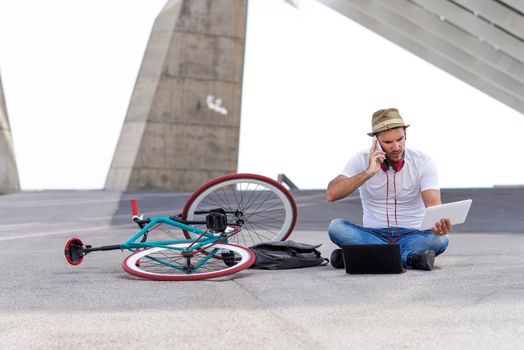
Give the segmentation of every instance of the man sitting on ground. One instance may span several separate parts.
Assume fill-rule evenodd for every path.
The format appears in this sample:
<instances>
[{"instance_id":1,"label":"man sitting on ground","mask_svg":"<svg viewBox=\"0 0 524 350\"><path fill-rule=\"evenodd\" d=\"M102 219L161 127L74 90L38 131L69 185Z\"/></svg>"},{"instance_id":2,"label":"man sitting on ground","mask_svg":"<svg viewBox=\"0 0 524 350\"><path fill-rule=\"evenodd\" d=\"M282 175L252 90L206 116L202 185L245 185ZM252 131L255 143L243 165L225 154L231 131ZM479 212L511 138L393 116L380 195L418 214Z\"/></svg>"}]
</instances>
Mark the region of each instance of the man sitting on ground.
<instances>
[{"instance_id":1,"label":"man sitting on ground","mask_svg":"<svg viewBox=\"0 0 524 350\"><path fill-rule=\"evenodd\" d=\"M359 189L363 210L363 226L359 226L345 219L338 218L331 221L328 231L331 240L339 246L350 244L378 244L399 243L401 250L402 260L405 267L414 269L429 270L433 269L435 256L443 253L449 244L447 235L451 230L451 222L443 217L431 230L423 231L418 230L424 214L425 207L441 204L440 192L436 166L432 158L417 150L405 148L407 126L396 108L378 110L372 116L372 130L368 135L374 137L371 149L358 152L349 161L341 174L336 177L329 183L325 198L330 202L344 198ZM341 249L336 249L332 254L331 260L334 267L339 268L344 267Z\"/></svg>"}]
</instances>

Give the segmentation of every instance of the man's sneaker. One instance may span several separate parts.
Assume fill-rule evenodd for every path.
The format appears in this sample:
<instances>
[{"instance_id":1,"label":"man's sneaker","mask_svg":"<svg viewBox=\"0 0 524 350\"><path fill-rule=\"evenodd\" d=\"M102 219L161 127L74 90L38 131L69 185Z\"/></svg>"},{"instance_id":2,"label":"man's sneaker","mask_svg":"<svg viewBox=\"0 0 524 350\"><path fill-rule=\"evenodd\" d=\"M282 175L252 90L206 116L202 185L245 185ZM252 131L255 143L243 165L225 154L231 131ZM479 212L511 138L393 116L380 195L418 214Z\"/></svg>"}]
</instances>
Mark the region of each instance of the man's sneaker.
<instances>
[{"instance_id":1,"label":"man's sneaker","mask_svg":"<svg viewBox=\"0 0 524 350\"><path fill-rule=\"evenodd\" d=\"M426 251L421 251L409 254L406 261L406 265L411 268L414 269L430 271L434 268L435 252L432 250L424 250Z\"/></svg>"},{"instance_id":2,"label":"man's sneaker","mask_svg":"<svg viewBox=\"0 0 524 350\"><path fill-rule=\"evenodd\" d=\"M344 268L344 263L343 258L342 249L336 249L332 252L330 262L331 260L331 265L335 268Z\"/></svg>"}]
</instances>

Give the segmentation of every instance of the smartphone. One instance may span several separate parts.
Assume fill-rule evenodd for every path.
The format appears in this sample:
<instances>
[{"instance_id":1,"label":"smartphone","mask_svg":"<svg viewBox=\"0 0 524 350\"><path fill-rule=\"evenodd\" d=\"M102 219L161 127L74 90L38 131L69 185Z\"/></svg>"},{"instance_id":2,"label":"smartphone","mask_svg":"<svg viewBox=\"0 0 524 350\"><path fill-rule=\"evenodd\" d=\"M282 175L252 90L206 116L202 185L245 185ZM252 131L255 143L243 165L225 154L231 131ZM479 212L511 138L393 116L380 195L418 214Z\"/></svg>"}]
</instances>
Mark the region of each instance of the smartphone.
<instances>
[{"instance_id":1,"label":"smartphone","mask_svg":"<svg viewBox=\"0 0 524 350\"><path fill-rule=\"evenodd\" d=\"M376 142L376 146L375 147L377 151L384 152L377 137L375 136L373 136L373 138ZM385 161L385 157L384 156L380 156L382 157L379 157L380 162L384 162Z\"/></svg>"},{"instance_id":2,"label":"smartphone","mask_svg":"<svg viewBox=\"0 0 524 350\"><path fill-rule=\"evenodd\" d=\"M376 150L383 152L383 150L381 146L379 141L378 140L376 136L373 136L373 140L377 141L376 142Z\"/></svg>"}]
</instances>

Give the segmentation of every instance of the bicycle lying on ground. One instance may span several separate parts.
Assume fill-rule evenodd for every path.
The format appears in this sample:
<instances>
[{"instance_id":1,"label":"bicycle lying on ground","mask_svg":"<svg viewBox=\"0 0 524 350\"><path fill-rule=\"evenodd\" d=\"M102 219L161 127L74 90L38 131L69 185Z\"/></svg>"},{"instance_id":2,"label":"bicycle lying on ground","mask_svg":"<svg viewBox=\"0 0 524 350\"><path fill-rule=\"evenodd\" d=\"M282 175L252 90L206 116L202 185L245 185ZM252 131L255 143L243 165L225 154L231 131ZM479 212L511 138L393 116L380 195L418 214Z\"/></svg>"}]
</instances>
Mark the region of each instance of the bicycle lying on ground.
<instances>
[{"instance_id":1,"label":"bicycle lying on ground","mask_svg":"<svg viewBox=\"0 0 524 350\"><path fill-rule=\"evenodd\" d=\"M88 253L96 251L128 250L133 253L125 258L122 264L124 270L134 276L155 280L197 280L225 276L246 269L254 263L255 256L248 246L263 242L287 239L295 226L297 215L296 203L287 189L277 182L269 178L253 174L233 174L218 178L207 183L195 191L190 197L179 215L144 218L138 212L136 200L131 201L133 220L141 229L125 242L120 244L95 247L84 245L79 238L72 238L67 241L64 252L67 261L72 265L79 265ZM182 230L185 239L168 239L148 241L150 234L162 225L168 225Z\"/></svg>"}]
</instances>

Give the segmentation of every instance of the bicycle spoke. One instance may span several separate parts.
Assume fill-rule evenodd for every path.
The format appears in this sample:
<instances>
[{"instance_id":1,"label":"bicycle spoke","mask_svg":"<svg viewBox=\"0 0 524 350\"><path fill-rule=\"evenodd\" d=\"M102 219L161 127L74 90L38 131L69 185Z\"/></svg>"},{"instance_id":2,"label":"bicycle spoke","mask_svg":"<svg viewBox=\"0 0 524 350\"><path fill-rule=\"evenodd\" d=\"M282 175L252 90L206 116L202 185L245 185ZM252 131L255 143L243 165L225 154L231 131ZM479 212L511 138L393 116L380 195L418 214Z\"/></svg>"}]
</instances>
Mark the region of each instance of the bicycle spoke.
<instances>
[{"instance_id":1,"label":"bicycle spoke","mask_svg":"<svg viewBox=\"0 0 524 350\"><path fill-rule=\"evenodd\" d=\"M260 191L260 192L257 196L253 201L253 203L248 206L242 209L246 210L249 209L250 209L252 205L255 205L255 202L256 204L258 199L264 191ZM264 200L260 202L259 207L258 205L257 210L272 194L272 192L268 191L267 190L267 195L265 199Z\"/></svg>"},{"instance_id":2,"label":"bicycle spoke","mask_svg":"<svg viewBox=\"0 0 524 350\"><path fill-rule=\"evenodd\" d=\"M246 225L246 229L251 232L255 234L258 237L263 239L260 241L269 241L272 236L274 236L274 232L266 230L267 229L255 229L251 223L250 223ZM268 235L263 235L262 232L264 231L270 234Z\"/></svg>"},{"instance_id":3,"label":"bicycle spoke","mask_svg":"<svg viewBox=\"0 0 524 350\"><path fill-rule=\"evenodd\" d=\"M248 204L251 200L251 199L258 188L259 187L258 183L254 190L253 188L253 190L250 191L250 196L248 200L247 201ZM241 206L242 210L244 210L248 208L243 205ZM256 198L255 199L256 201Z\"/></svg>"},{"instance_id":4,"label":"bicycle spoke","mask_svg":"<svg viewBox=\"0 0 524 350\"><path fill-rule=\"evenodd\" d=\"M230 203L226 192L225 189L222 189L223 192L225 197L228 204L227 208L231 211L233 211L233 207ZM237 209L238 211L238 207L237 205Z\"/></svg>"}]
</instances>

